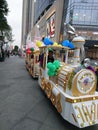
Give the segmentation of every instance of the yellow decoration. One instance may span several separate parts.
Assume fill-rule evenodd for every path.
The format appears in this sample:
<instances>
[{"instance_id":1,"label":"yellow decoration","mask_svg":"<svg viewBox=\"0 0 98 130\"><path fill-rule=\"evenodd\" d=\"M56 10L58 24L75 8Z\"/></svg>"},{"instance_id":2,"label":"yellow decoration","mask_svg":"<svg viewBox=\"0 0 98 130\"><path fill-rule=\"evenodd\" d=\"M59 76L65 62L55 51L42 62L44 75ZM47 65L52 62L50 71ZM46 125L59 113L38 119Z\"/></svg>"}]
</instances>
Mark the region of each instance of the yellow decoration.
<instances>
[{"instance_id":1,"label":"yellow decoration","mask_svg":"<svg viewBox=\"0 0 98 130\"><path fill-rule=\"evenodd\" d=\"M55 42L54 41L53 46L57 46L59 44Z\"/></svg>"},{"instance_id":2,"label":"yellow decoration","mask_svg":"<svg viewBox=\"0 0 98 130\"><path fill-rule=\"evenodd\" d=\"M92 122L90 120L89 124L92 125Z\"/></svg>"},{"instance_id":3,"label":"yellow decoration","mask_svg":"<svg viewBox=\"0 0 98 130\"><path fill-rule=\"evenodd\" d=\"M74 100L74 104L75 103L78 101Z\"/></svg>"},{"instance_id":4,"label":"yellow decoration","mask_svg":"<svg viewBox=\"0 0 98 130\"><path fill-rule=\"evenodd\" d=\"M97 98L93 97L93 101L94 100Z\"/></svg>"},{"instance_id":5,"label":"yellow decoration","mask_svg":"<svg viewBox=\"0 0 98 130\"><path fill-rule=\"evenodd\" d=\"M61 46L62 48L62 45L55 42L54 41L53 46Z\"/></svg>"},{"instance_id":6,"label":"yellow decoration","mask_svg":"<svg viewBox=\"0 0 98 130\"><path fill-rule=\"evenodd\" d=\"M79 113L77 117L80 118L81 117Z\"/></svg>"},{"instance_id":7,"label":"yellow decoration","mask_svg":"<svg viewBox=\"0 0 98 130\"><path fill-rule=\"evenodd\" d=\"M60 43L58 46L62 46Z\"/></svg>"},{"instance_id":8,"label":"yellow decoration","mask_svg":"<svg viewBox=\"0 0 98 130\"><path fill-rule=\"evenodd\" d=\"M95 113L94 109L93 111L92 109L92 113Z\"/></svg>"},{"instance_id":9,"label":"yellow decoration","mask_svg":"<svg viewBox=\"0 0 98 130\"><path fill-rule=\"evenodd\" d=\"M37 48L38 47L42 46L42 42L41 41L37 41L36 44Z\"/></svg>"}]
</instances>

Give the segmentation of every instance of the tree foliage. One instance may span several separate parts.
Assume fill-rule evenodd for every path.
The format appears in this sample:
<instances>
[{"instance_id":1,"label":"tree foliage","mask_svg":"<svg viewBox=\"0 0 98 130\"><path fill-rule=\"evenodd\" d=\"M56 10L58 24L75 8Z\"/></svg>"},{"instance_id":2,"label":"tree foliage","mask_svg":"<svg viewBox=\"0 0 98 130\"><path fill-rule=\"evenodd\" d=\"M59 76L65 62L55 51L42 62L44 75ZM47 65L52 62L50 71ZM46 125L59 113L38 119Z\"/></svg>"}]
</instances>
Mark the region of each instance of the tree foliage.
<instances>
[{"instance_id":1,"label":"tree foliage","mask_svg":"<svg viewBox=\"0 0 98 130\"><path fill-rule=\"evenodd\" d=\"M8 10L8 5L6 0L0 0L0 15L5 16L7 16L9 9Z\"/></svg>"},{"instance_id":2,"label":"tree foliage","mask_svg":"<svg viewBox=\"0 0 98 130\"><path fill-rule=\"evenodd\" d=\"M6 33L4 34L8 41L9 41L13 42L14 40L13 39L12 30L7 30L3 33Z\"/></svg>"},{"instance_id":3,"label":"tree foliage","mask_svg":"<svg viewBox=\"0 0 98 130\"><path fill-rule=\"evenodd\" d=\"M7 41L11 41L12 39L12 30L10 26L7 21L7 18L6 17L9 11L7 1L5 0L0 0L0 32L2 36L2 37L6 38L5 37L9 40Z\"/></svg>"}]
</instances>

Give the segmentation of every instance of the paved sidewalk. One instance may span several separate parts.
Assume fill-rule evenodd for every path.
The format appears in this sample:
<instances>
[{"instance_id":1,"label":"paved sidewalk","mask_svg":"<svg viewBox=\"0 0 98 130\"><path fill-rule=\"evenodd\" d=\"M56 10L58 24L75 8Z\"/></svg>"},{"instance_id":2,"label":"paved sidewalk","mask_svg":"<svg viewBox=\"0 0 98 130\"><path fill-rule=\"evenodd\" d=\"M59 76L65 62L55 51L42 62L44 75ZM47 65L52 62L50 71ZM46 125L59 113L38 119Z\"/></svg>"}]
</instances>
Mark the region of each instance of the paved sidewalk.
<instances>
[{"instance_id":1,"label":"paved sidewalk","mask_svg":"<svg viewBox=\"0 0 98 130\"><path fill-rule=\"evenodd\" d=\"M20 58L17 56L13 56L8 59L5 60L5 62L0 62L0 130L78 130L80 129L72 125L66 121L62 119L62 118L56 110L52 104L48 99L40 88L36 79L34 79L30 76L25 67L25 63L24 59ZM86 128L84 129L86 130L98 130L98 125L94 126L93 126Z\"/></svg>"}]
</instances>

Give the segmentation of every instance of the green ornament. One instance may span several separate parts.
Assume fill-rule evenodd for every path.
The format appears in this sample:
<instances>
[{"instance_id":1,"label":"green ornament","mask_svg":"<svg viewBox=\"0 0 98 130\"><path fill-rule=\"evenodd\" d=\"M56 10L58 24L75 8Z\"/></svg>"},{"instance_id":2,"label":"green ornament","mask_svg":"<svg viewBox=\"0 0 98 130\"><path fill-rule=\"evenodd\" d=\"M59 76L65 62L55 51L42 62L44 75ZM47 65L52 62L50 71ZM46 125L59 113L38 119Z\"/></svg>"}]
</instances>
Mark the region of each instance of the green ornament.
<instances>
[{"instance_id":1,"label":"green ornament","mask_svg":"<svg viewBox=\"0 0 98 130\"><path fill-rule=\"evenodd\" d=\"M49 76L54 76L55 75L54 72L53 72L49 70L48 73Z\"/></svg>"},{"instance_id":2,"label":"green ornament","mask_svg":"<svg viewBox=\"0 0 98 130\"><path fill-rule=\"evenodd\" d=\"M52 64L49 69L49 70L53 72L57 70L56 69L55 65Z\"/></svg>"},{"instance_id":3,"label":"green ornament","mask_svg":"<svg viewBox=\"0 0 98 130\"><path fill-rule=\"evenodd\" d=\"M30 48L31 51L34 51L34 48Z\"/></svg>"},{"instance_id":4,"label":"green ornament","mask_svg":"<svg viewBox=\"0 0 98 130\"><path fill-rule=\"evenodd\" d=\"M48 62L47 66L48 70L51 66L53 64L50 62Z\"/></svg>"},{"instance_id":5,"label":"green ornament","mask_svg":"<svg viewBox=\"0 0 98 130\"><path fill-rule=\"evenodd\" d=\"M56 69L59 69L60 67L60 62L57 60L56 59L53 63L54 66L55 64Z\"/></svg>"}]
</instances>

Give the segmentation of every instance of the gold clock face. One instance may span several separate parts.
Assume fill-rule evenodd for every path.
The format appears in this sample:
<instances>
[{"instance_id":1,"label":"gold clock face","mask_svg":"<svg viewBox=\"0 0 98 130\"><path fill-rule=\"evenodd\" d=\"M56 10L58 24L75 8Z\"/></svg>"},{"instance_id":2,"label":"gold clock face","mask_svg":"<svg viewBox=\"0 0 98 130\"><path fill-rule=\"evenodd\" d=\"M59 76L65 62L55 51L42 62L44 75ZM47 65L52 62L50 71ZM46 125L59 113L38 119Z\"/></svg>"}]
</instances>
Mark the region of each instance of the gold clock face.
<instances>
[{"instance_id":1,"label":"gold clock face","mask_svg":"<svg viewBox=\"0 0 98 130\"><path fill-rule=\"evenodd\" d=\"M94 86L96 81L96 79L95 75L92 71L84 69L78 74L77 81L77 88L80 93L85 94L90 92Z\"/></svg>"}]
</instances>

